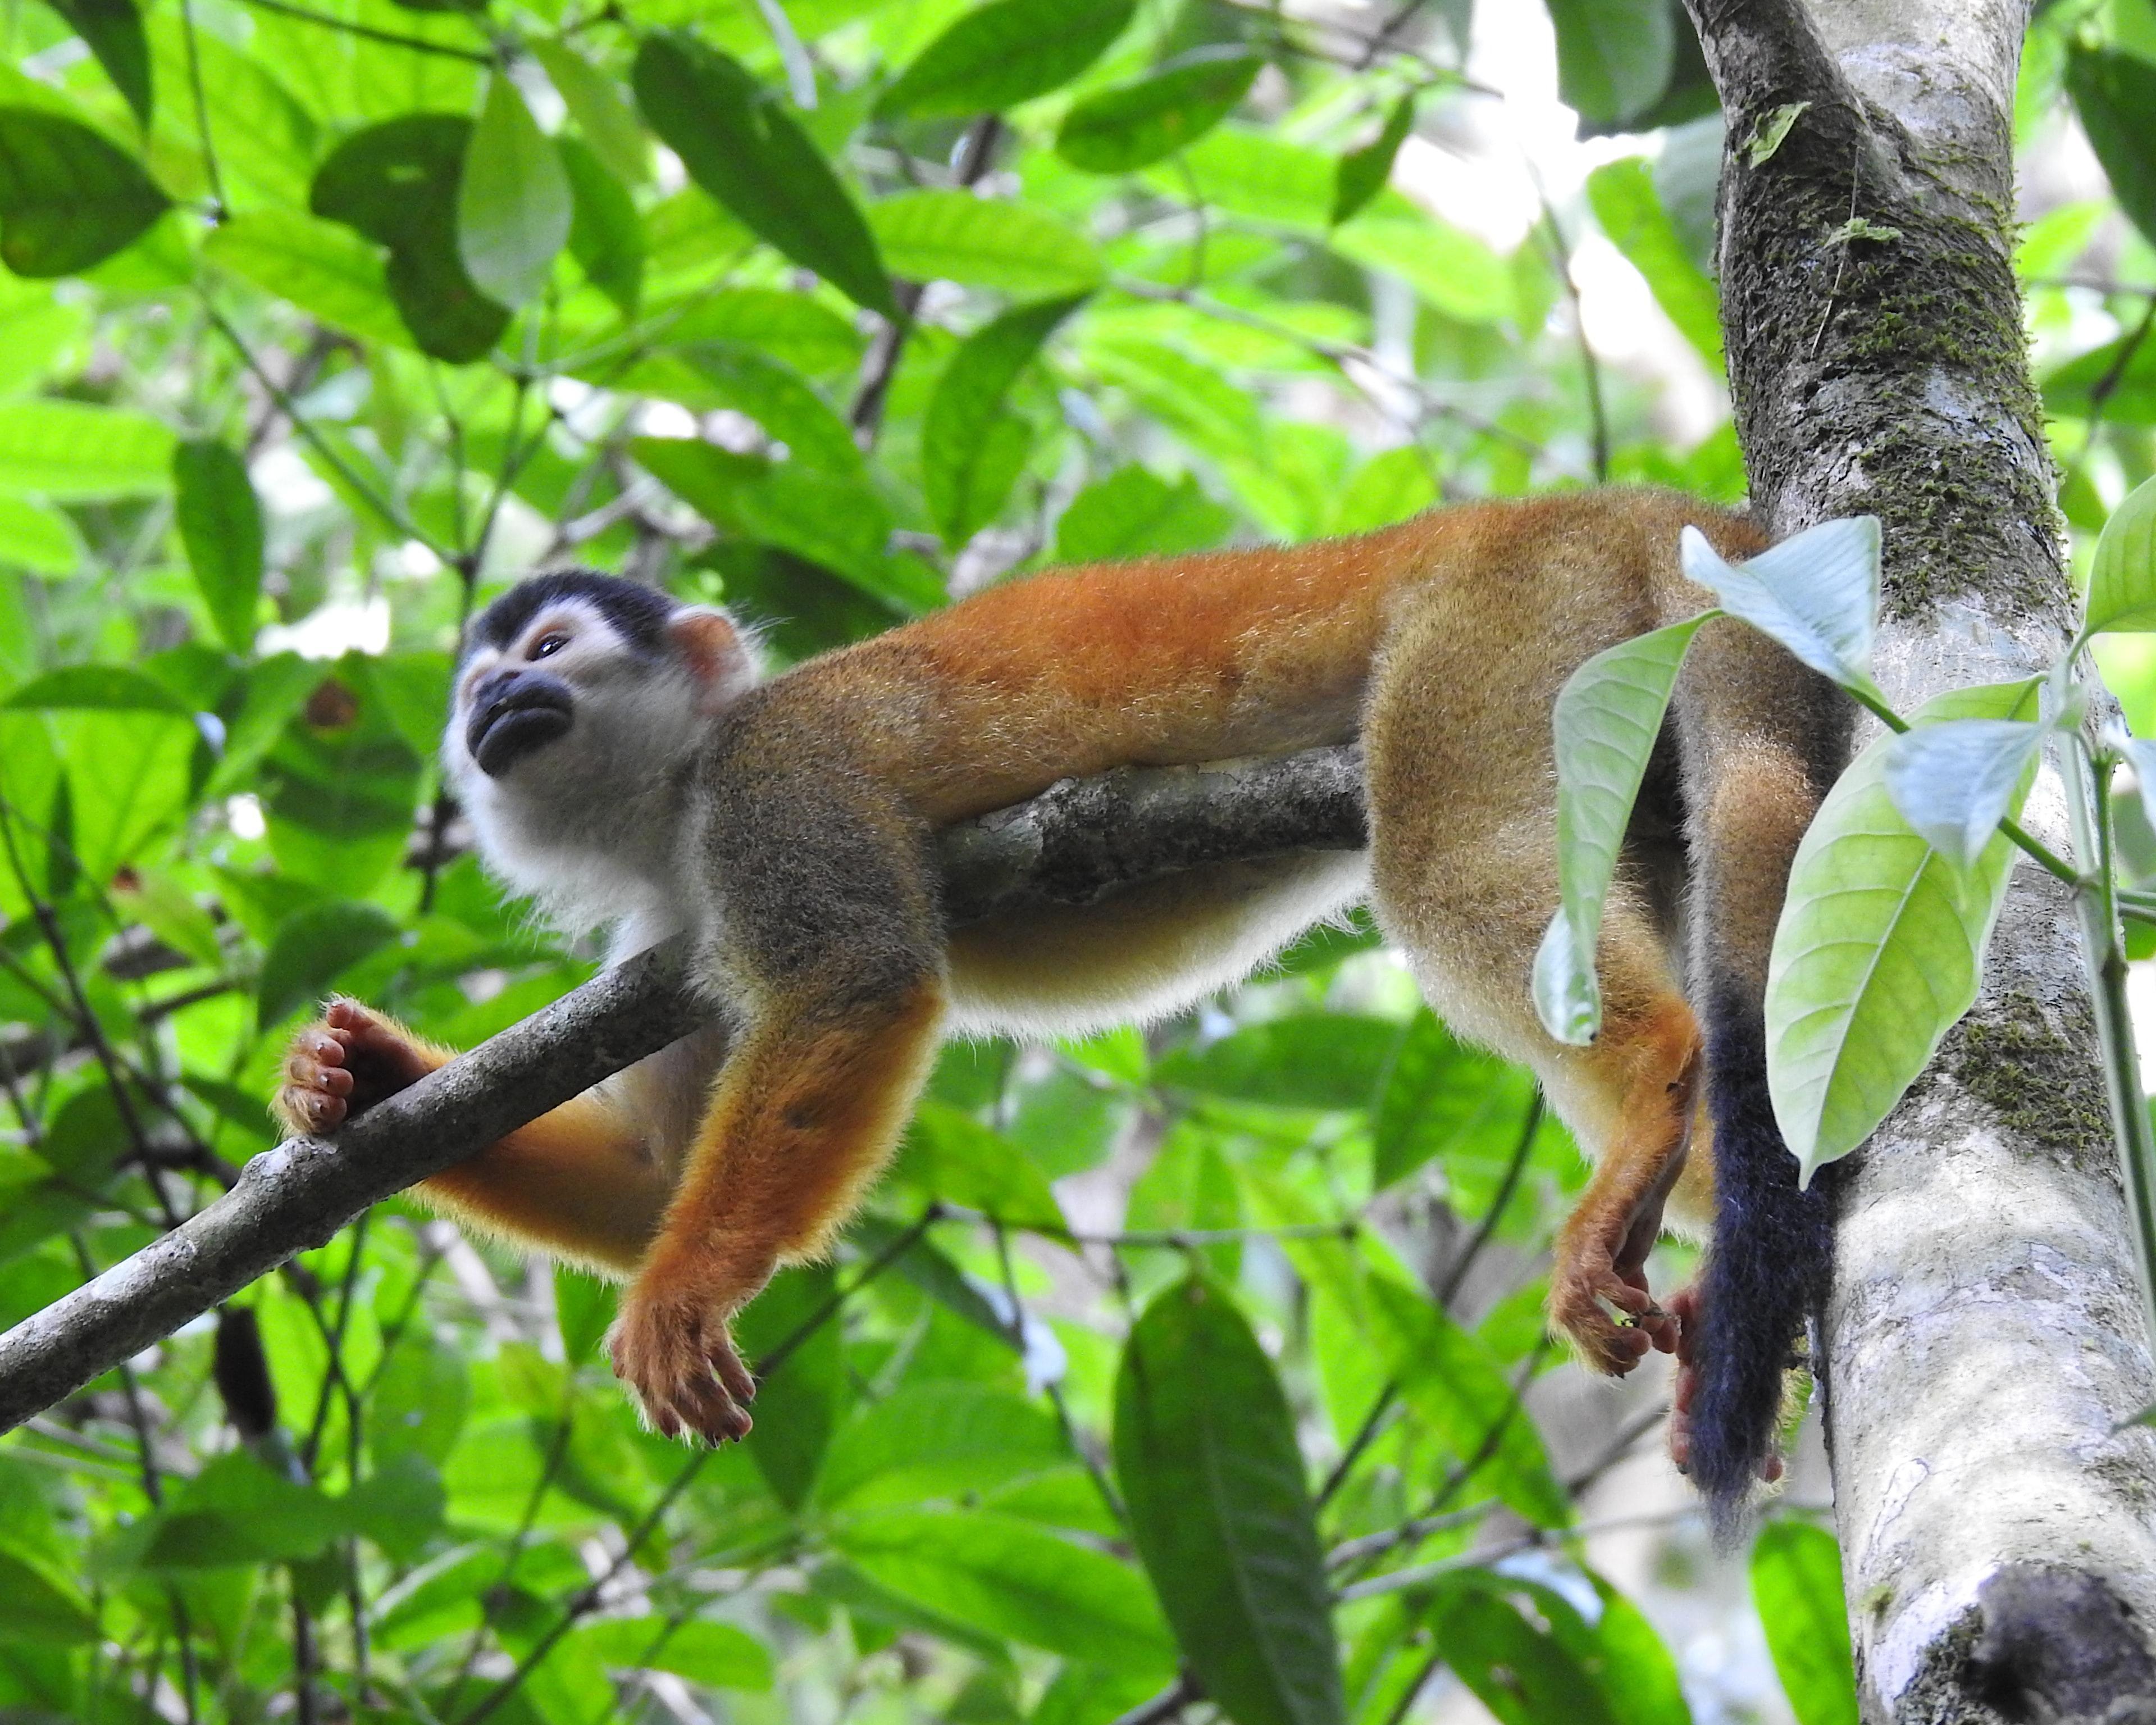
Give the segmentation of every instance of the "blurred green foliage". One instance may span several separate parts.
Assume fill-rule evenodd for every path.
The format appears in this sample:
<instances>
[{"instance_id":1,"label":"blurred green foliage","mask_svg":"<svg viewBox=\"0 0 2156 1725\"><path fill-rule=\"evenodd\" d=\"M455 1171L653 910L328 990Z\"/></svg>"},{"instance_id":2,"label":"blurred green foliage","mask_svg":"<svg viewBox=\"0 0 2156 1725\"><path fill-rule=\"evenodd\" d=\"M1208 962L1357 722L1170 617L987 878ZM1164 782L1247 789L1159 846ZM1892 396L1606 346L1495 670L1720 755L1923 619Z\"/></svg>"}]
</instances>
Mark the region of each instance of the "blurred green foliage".
<instances>
[{"instance_id":1,"label":"blurred green foliage","mask_svg":"<svg viewBox=\"0 0 2156 1725\"><path fill-rule=\"evenodd\" d=\"M1502 243L1435 213L1432 181L1483 172L1503 96L1468 76L1465 0L1298 17L1253 0L18 0L0 24L0 1322L16 1322L208 1203L272 1137L263 1106L285 1039L325 992L354 993L460 1046L531 1012L591 969L480 875L432 758L461 622L522 569L577 560L737 607L781 666L1040 564L1368 529L1447 499L1619 477L1742 495L1728 425L1671 439L1668 366L1719 379L1708 219L1718 122L1690 32L1669 0L1550 0L1558 91L1606 143L1585 184L1523 207ZM698 1455L639 1431L599 1355L613 1296L391 1204L0 1444L0 1712L27 1720L726 1717L1106 1721L1163 1693L1242 1722L1397 1721L1453 1676L1507 1722L1686 1719L1672 1653L1568 1532L1596 1477L1652 1427L1612 1423L1560 1463L1541 1398L1540 1261L1580 1167L1522 1075L1452 1041L1362 928L1312 936L1272 975L1180 1022L1049 1049L954 1045L898 1164L831 1266L783 1279L744 1326L771 1373L749 1445ZM2151 470L2156 255L2102 198L2043 211L2024 240L2034 336L2076 528ZM2156 18L2144 0L2050 7L2031 40L2020 130L2042 146L2069 90L2133 218L2156 184ZM1761 1547L1772 1649L1805 1724L1849 1716L1827 1536L1791 1522ZM1664 369L1605 365L1580 336L1579 261L1591 239L1636 269L1676 343ZM2136 718L2156 710L2156 662L2109 661Z\"/></svg>"}]
</instances>

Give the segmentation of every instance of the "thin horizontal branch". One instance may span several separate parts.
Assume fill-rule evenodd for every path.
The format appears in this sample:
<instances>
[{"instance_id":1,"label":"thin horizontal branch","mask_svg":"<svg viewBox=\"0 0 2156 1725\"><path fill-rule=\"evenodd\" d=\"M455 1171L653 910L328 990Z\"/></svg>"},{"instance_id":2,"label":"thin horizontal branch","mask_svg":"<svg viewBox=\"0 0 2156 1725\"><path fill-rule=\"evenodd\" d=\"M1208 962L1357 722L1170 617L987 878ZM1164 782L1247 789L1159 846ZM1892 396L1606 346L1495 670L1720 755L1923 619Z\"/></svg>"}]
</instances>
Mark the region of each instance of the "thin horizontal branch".
<instances>
[{"instance_id":1,"label":"thin horizontal branch","mask_svg":"<svg viewBox=\"0 0 2156 1725\"><path fill-rule=\"evenodd\" d=\"M171 1332L298 1252L322 1245L367 1206L425 1178L708 1022L712 1009L685 984L686 938L677 937L610 970L373 1108L331 1139L295 1137L251 1160L234 1189L162 1238L0 1337L0 1432L11 1429ZM1058 785L1033 801L948 829L939 837L950 921L964 925L1026 900L1088 903L1119 886L1204 864L1303 850L1358 850L1364 842L1358 749L1346 746L1277 758L1199 768L1129 769Z\"/></svg>"}]
</instances>

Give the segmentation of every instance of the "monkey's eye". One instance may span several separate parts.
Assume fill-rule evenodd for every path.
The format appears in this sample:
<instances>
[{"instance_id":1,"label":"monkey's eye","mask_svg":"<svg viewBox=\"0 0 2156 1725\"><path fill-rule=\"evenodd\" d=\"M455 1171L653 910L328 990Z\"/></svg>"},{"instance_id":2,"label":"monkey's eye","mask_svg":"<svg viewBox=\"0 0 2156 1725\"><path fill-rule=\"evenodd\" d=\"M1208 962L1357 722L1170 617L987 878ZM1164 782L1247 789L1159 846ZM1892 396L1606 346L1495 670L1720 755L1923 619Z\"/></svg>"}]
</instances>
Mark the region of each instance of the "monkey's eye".
<instances>
[{"instance_id":1,"label":"monkey's eye","mask_svg":"<svg viewBox=\"0 0 2156 1725\"><path fill-rule=\"evenodd\" d=\"M549 656L557 652L567 644L569 638L566 632L551 631L539 639L531 649L529 657L535 660Z\"/></svg>"}]
</instances>

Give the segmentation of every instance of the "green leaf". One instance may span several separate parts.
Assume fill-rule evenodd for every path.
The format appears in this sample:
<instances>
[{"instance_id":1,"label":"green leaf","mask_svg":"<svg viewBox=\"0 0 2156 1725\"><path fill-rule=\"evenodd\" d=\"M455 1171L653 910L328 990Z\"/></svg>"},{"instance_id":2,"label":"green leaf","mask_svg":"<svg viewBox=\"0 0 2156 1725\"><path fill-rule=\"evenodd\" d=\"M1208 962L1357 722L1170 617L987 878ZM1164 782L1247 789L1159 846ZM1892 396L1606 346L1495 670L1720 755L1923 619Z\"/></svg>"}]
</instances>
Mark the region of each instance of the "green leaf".
<instances>
[{"instance_id":1,"label":"green leaf","mask_svg":"<svg viewBox=\"0 0 2156 1725\"><path fill-rule=\"evenodd\" d=\"M1698 267L1657 194L1652 170L1645 160L1631 158L1597 167L1589 176L1588 190L1596 218L1606 235L1640 272L1663 311L1702 357L1717 367L1723 361L1718 297L1713 284Z\"/></svg>"},{"instance_id":2,"label":"green leaf","mask_svg":"<svg viewBox=\"0 0 2156 1725\"><path fill-rule=\"evenodd\" d=\"M2090 142L2107 177L2120 208L2145 238L2156 244L2156 135L2152 135L2148 116L2156 111L2156 65L2131 53L2082 46L2077 43L2069 47L2065 81Z\"/></svg>"},{"instance_id":3,"label":"green leaf","mask_svg":"<svg viewBox=\"0 0 2156 1725\"><path fill-rule=\"evenodd\" d=\"M1070 1463L1070 1451L1054 1417L1029 1401L991 1385L955 1380L911 1384L865 1409L839 1431L830 1446L816 1495L824 1507L857 1510L960 1499Z\"/></svg>"},{"instance_id":4,"label":"green leaf","mask_svg":"<svg viewBox=\"0 0 2156 1725\"><path fill-rule=\"evenodd\" d=\"M141 16L133 0L51 0L55 8L80 35L131 109L138 123L146 129L150 125L152 104L152 83L149 47Z\"/></svg>"},{"instance_id":5,"label":"green leaf","mask_svg":"<svg viewBox=\"0 0 2156 1725\"><path fill-rule=\"evenodd\" d=\"M855 204L814 143L774 93L761 85L737 61L680 32L660 31L645 38L634 62L633 86L651 129L680 157L692 180L762 239L802 266L825 277L859 303L894 321L899 314L876 244Z\"/></svg>"},{"instance_id":6,"label":"green leaf","mask_svg":"<svg viewBox=\"0 0 2156 1725\"><path fill-rule=\"evenodd\" d=\"M1215 547L1235 526L1234 513L1208 498L1193 477L1183 474L1172 486L1143 467L1130 465L1083 489L1072 501L1058 523L1055 557L1058 563L1080 563L1182 553Z\"/></svg>"},{"instance_id":7,"label":"green leaf","mask_svg":"<svg viewBox=\"0 0 2156 1725\"><path fill-rule=\"evenodd\" d=\"M858 481L866 475L862 454L846 424L806 380L783 362L744 341L713 341L684 343L676 350L711 393L715 402L752 418L772 439L787 444L791 459Z\"/></svg>"},{"instance_id":8,"label":"green leaf","mask_svg":"<svg viewBox=\"0 0 2156 1725\"><path fill-rule=\"evenodd\" d=\"M619 1308L619 1290L613 1282L559 1263L554 1267L553 1283L557 1324L562 1343L563 1359L572 1367L596 1361L602 1341Z\"/></svg>"},{"instance_id":9,"label":"green leaf","mask_svg":"<svg viewBox=\"0 0 2156 1725\"><path fill-rule=\"evenodd\" d=\"M80 567L85 551L82 538L73 521L64 511L25 499L0 495L0 565L20 567L45 576L66 576Z\"/></svg>"},{"instance_id":10,"label":"green leaf","mask_svg":"<svg viewBox=\"0 0 2156 1725\"><path fill-rule=\"evenodd\" d=\"M574 1640L610 1669L669 1671L702 1686L761 1692L771 1688L773 1676L772 1656L753 1635L731 1624L704 1620L674 1622L656 1613L641 1617L617 1618L586 1624L572 1632Z\"/></svg>"},{"instance_id":11,"label":"green leaf","mask_svg":"<svg viewBox=\"0 0 2156 1725\"><path fill-rule=\"evenodd\" d=\"M414 341L389 291L384 263L375 245L343 225L291 210L267 209L236 215L207 236L202 251L206 260L273 295L285 299L334 329L369 341L410 348Z\"/></svg>"},{"instance_id":12,"label":"green leaf","mask_svg":"<svg viewBox=\"0 0 2156 1725\"><path fill-rule=\"evenodd\" d=\"M1964 719L1917 726L1889 743L1884 768L1884 782L1896 807L1910 826L1957 866L1973 866L2011 804L2017 806L2049 732L2043 725L2023 721Z\"/></svg>"},{"instance_id":13,"label":"green leaf","mask_svg":"<svg viewBox=\"0 0 2156 1725\"><path fill-rule=\"evenodd\" d=\"M963 341L947 364L929 403L922 425L921 455L925 495L947 546L960 547L999 510L1014 474L993 468L987 457L993 429L1004 416L1004 402L1012 385L1057 325L1082 302L1075 298L1014 308Z\"/></svg>"},{"instance_id":14,"label":"green leaf","mask_svg":"<svg viewBox=\"0 0 2156 1725\"><path fill-rule=\"evenodd\" d=\"M1068 110L1056 134L1056 152L1075 167L1096 174L1118 174L1136 171L1185 147L1219 123L1244 99L1265 59L1238 44L1221 44L1195 50L1137 80L1082 98Z\"/></svg>"},{"instance_id":15,"label":"green leaf","mask_svg":"<svg viewBox=\"0 0 2156 1725\"><path fill-rule=\"evenodd\" d=\"M1532 1415L1525 1409L1485 1348L1424 1295L1383 1275L1368 1277L1368 1310L1373 1340L1410 1407L1428 1423L1450 1455L1463 1462L1482 1455L1486 1485L1514 1511L1537 1527L1563 1527L1573 1517L1570 1501L1553 1476Z\"/></svg>"},{"instance_id":16,"label":"green leaf","mask_svg":"<svg viewBox=\"0 0 2156 1725\"><path fill-rule=\"evenodd\" d=\"M173 449L172 474L176 493L176 521L198 588L228 649L244 656L251 651L264 568L264 531L261 511L244 461L220 440L207 439L181 443Z\"/></svg>"},{"instance_id":17,"label":"green leaf","mask_svg":"<svg viewBox=\"0 0 2156 1725\"><path fill-rule=\"evenodd\" d=\"M370 126L341 142L318 169L309 193L311 213L341 222L390 249L385 281L401 317L422 351L452 363L469 362L489 352L508 324L509 310L485 294L464 268L459 242L460 185L472 123L457 115L415 112Z\"/></svg>"},{"instance_id":18,"label":"green leaf","mask_svg":"<svg viewBox=\"0 0 2156 1725\"><path fill-rule=\"evenodd\" d=\"M0 105L0 260L17 275L41 279L79 274L118 252L142 234L171 204L136 162L88 126L45 109Z\"/></svg>"},{"instance_id":19,"label":"green leaf","mask_svg":"<svg viewBox=\"0 0 2156 1725\"><path fill-rule=\"evenodd\" d=\"M540 64L582 132L584 142L610 172L631 187L642 184L651 177L650 147L634 113L613 81L598 71L581 54L560 38L527 39L526 45Z\"/></svg>"},{"instance_id":20,"label":"green leaf","mask_svg":"<svg viewBox=\"0 0 2156 1725\"><path fill-rule=\"evenodd\" d=\"M337 1503L311 1486L300 1484L274 1472L249 1450L236 1450L214 1459L182 1488L157 1525L143 1558L152 1568L185 1568L308 1558L317 1555L348 1525Z\"/></svg>"},{"instance_id":21,"label":"green leaf","mask_svg":"<svg viewBox=\"0 0 2156 1725\"><path fill-rule=\"evenodd\" d=\"M614 301L626 317L635 315L640 299L647 246L643 223L631 195L603 165L597 154L576 139L564 137L556 142L573 193L573 215L568 237L568 247L588 280Z\"/></svg>"},{"instance_id":22,"label":"green leaf","mask_svg":"<svg viewBox=\"0 0 2156 1725\"><path fill-rule=\"evenodd\" d=\"M141 711L185 716L190 710L162 683L143 672L127 667L95 664L65 665L30 680L11 693L3 705L10 708L33 710L91 710L111 711Z\"/></svg>"},{"instance_id":23,"label":"green leaf","mask_svg":"<svg viewBox=\"0 0 2156 1725\"><path fill-rule=\"evenodd\" d=\"M1331 218L1334 226L1347 221L1367 206L1388 185L1398 151L1414 126L1419 90L1410 90L1399 98L1373 141L1342 156L1337 168Z\"/></svg>"},{"instance_id":24,"label":"green leaf","mask_svg":"<svg viewBox=\"0 0 2156 1725\"><path fill-rule=\"evenodd\" d=\"M1061 87L1091 65L1127 26L1135 8L1134 0L993 0L957 19L909 64L879 105L888 113L958 116L999 110Z\"/></svg>"},{"instance_id":25,"label":"green leaf","mask_svg":"<svg viewBox=\"0 0 2156 1725\"><path fill-rule=\"evenodd\" d=\"M1437 462L1429 452L1411 444L1381 452L1363 465L1339 494L1327 531L1338 536L1366 531L1404 521L1440 501L1435 472Z\"/></svg>"},{"instance_id":26,"label":"green leaf","mask_svg":"<svg viewBox=\"0 0 2156 1725\"><path fill-rule=\"evenodd\" d=\"M2156 478L2138 485L2110 515L2097 541L2085 605L2085 634L2156 631Z\"/></svg>"},{"instance_id":27,"label":"green leaf","mask_svg":"<svg viewBox=\"0 0 2156 1725\"><path fill-rule=\"evenodd\" d=\"M1100 284L1103 265L1093 243L1060 218L1034 205L981 198L961 190L928 190L900 194L870 205L868 218L885 257L896 274L912 280L946 280L1002 290L1022 300L1050 299L1085 294Z\"/></svg>"},{"instance_id":28,"label":"green leaf","mask_svg":"<svg viewBox=\"0 0 2156 1725\"><path fill-rule=\"evenodd\" d=\"M2041 380L2045 407L2053 415L2085 418L2101 418L2111 424L2156 424L2156 341L2135 341L2131 332L2049 371Z\"/></svg>"},{"instance_id":29,"label":"green leaf","mask_svg":"<svg viewBox=\"0 0 2156 1725\"><path fill-rule=\"evenodd\" d=\"M808 295L773 289L738 288L722 290L701 296L666 319L661 346L687 345L705 341L725 341L748 346L812 376L850 372L860 362L864 341L847 321Z\"/></svg>"},{"instance_id":30,"label":"green leaf","mask_svg":"<svg viewBox=\"0 0 2156 1725\"><path fill-rule=\"evenodd\" d=\"M828 1264L783 1271L736 1320L736 1339L745 1358L754 1363L788 1349L758 1385L747 1447L775 1495L790 1509L799 1509L810 1495L846 1395L846 1371L839 1322L832 1307L835 1285L833 1269Z\"/></svg>"},{"instance_id":31,"label":"green leaf","mask_svg":"<svg viewBox=\"0 0 2156 1725\"><path fill-rule=\"evenodd\" d=\"M0 1613L0 1640L65 1646L92 1644L100 1639L97 1623L84 1603L10 1552L0 1551L0 1595L8 1601L5 1611Z\"/></svg>"},{"instance_id":32,"label":"green leaf","mask_svg":"<svg viewBox=\"0 0 2156 1725\"><path fill-rule=\"evenodd\" d=\"M1616 1716L1599 1678L1592 1634L1568 1602L1550 1589L1481 1571L1445 1578L1428 1610L1431 1632L1455 1674L1503 1725L1631 1725ZM1532 1606L1532 1618L1513 1602L1517 1599Z\"/></svg>"},{"instance_id":33,"label":"green leaf","mask_svg":"<svg viewBox=\"0 0 2156 1725\"><path fill-rule=\"evenodd\" d=\"M1517 1141L1533 1089L1518 1070L1490 1055L1463 1046L1427 1009L1419 1013L1404 1032L1384 1078L1373 1125L1373 1182L1379 1189L1394 1183L1432 1160L1442 1160L1494 1137Z\"/></svg>"},{"instance_id":34,"label":"green leaf","mask_svg":"<svg viewBox=\"0 0 2156 1725\"><path fill-rule=\"evenodd\" d=\"M1607 125L1627 121L1647 109L1667 86L1675 64L1676 36L1671 11L1663 0L1548 0L1557 37L1559 99L1589 120Z\"/></svg>"},{"instance_id":35,"label":"green leaf","mask_svg":"<svg viewBox=\"0 0 2156 1725\"><path fill-rule=\"evenodd\" d=\"M1855 1149L1890 1111L1977 994L1984 952L2017 854L2004 836L1994 837L1973 869L1956 868L1903 820L1883 782L1890 738L1881 737L1863 751L1830 792L1797 851L1771 958L1765 1009L1770 1088L1778 1123L1807 1181L1812 1170ZM2034 680L1958 690L1928 701L1916 716L1918 723L1951 718L2004 718L2035 709Z\"/></svg>"},{"instance_id":36,"label":"green leaf","mask_svg":"<svg viewBox=\"0 0 2156 1725\"><path fill-rule=\"evenodd\" d=\"M1464 322L1487 323L1511 317L1517 313L1518 298L1511 272L1502 259L1481 239L1417 208L1395 192L1384 191L1363 212L1333 231L1327 243L1332 250L1352 261L1393 274L1440 312Z\"/></svg>"},{"instance_id":37,"label":"green leaf","mask_svg":"<svg viewBox=\"0 0 2156 1725\"><path fill-rule=\"evenodd\" d=\"M1201 1049L1173 1050L1154 1064L1154 1081L1167 1088L1194 1091L1245 1102L1317 1110L1357 1109L1369 1106L1399 1034L1398 1026L1387 1020L1341 1014L1312 1014L1282 1018L1243 1028Z\"/></svg>"},{"instance_id":38,"label":"green leaf","mask_svg":"<svg viewBox=\"0 0 2156 1725\"><path fill-rule=\"evenodd\" d=\"M1070 1657L1165 1674L1172 1669L1173 1653L1153 1598L1143 1579L1124 1563L1020 1521L977 1508L957 1513L903 1510L880 1511L848 1517L832 1527L832 1544L870 1577L899 1597L978 1630Z\"/></svg>"},{"instance_id":39,"label":"green leaf","mask_svg":"<svg viewBox=\"0 0 2156 1725\"><path fill-rule=\"evenodd\" d=\"M1749 1566L1753 1600L1783 1687L1799 1725L1857 1725L1860 1717L1838 1546L1831 1532L1803 1522L1785 1519L1769 1522L1757 1535Z\"/></svg>"},{"instance_id":40,"label":"green leaf","mask_svg":"<svg viewBox=\"0 0 2156 1725\"><path fill-rule=\"evenodd\" d=\"M308 906L281 922L263 962L257 988L257 1022L265 1029L328 993L336 977L398 937L398 922L379 906L361 901L339 900Z\"/></svg>"},{"instance_id":41,"label":"green leaf","mask_svg":"<svg viewBox=\"0 0 2156 1725\"><path fill-rule=\"evenodd\" d=\"M1557 851L1561 902L1535 957L1532 986L1537 1011L1545 1028L1559 1041L1583 1046L1592 1043L1601 1025L1601 999L1594 960L1604 911L1622 842L1686 650L1699 627L1717 614L1710 612L1636 638L1594 655L1568 679L1556 701L1553 717L1558 783Z\"/></svg>"},{"instance_id":42,"label":"green leaf","mask_svg":"<svg viewBox=\"0 0 2156 1725\"><path fill-rule=\"evenodd\" d=\"M147 415L129 410L56 399L38 398L0 403L0 495L32 494L49 501L99 501L166 493L172 482L171 467L176 440L167 429Z\"/></svg>"},{"instance_id":43,"label":"green leaf","mask_svg":"<svg viewBox=\"0 0 2156 1725\"><path fill-rule=\"evenodd\" d=\"M1876 517L1863 516L1822 521L1737 566L1722 559L1697 528L1688 526L1681 531L1681 555L1685 577L1712 592L1722 609L1768 634L1804 663L1850 690L1871 689L1871 660L1880 591L1880 527Z\"/></svg>"},{"instance_id":44,"label":"green leaf","mask_svg":"<svg viewBox=\"0 0 2156 1725\"><path fill-rule=\"evenodd\" d=\"M1239 1725L1333 1725L1347 1713L1324 1565L1293 1419L1271 1364L1243 1317L1222 1290L1195 1275L1163 1291L1132 1327L1116 1378L1113 1446L1116 1471L1136 1544L1188 1663L1209 1696Z\"/></svg>"},{"instance_id":45,"label":"green leaf","mask_svg":"<svg viewBox=\"0 0 2156 1725\"><path fill-rule=\"evenodd\" d=\"M458 255L474 285L490 298L514 310L534 298L546 285L555 259L568 240L574 210L570 180L559 151L538 128L514 82L499 71L490 80L479 118L470 131L458 183L456 212Z\"/></svg>"},{"instance_id":46,"label":"green leaf","mask_svg":"<svg viewBox=\"0 0 2156 1725\"><path fill-rule=\"evenodd\" d=\"M144 710L73 711L54 721L66 766L74 860L90 880L109 883L121 867L146 861L150 845L179 820L187 807L192 763L203 739L191 717Z\"/></svg>"},{"instance_id":47,"label":"green leaf","mask_svg":"<svg viewBox=\"0 0 2156 1725\"><path fill-rule=\"evenodd\" d=\"M1065 1222L1047 1183L1031 1161L1008 1138L949 1105L930 1101L921 1104L908 1129L901 1153L899 1173L924 1193L983 1213L1009 1226L1062 1229Z\"/></svg>"}]
</instances>

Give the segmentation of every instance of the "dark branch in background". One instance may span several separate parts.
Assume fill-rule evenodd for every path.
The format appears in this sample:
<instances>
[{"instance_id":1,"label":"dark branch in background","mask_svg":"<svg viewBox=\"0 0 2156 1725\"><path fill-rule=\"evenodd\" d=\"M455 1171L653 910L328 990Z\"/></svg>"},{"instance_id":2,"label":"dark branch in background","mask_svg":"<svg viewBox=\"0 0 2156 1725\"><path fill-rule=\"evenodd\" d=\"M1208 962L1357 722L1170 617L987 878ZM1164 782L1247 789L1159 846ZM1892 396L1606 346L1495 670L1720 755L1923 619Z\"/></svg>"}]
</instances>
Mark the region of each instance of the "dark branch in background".
<instances>
[{"instance_id":1,"label":"dark branch in background","mask_svg":"<svg viewBox=\"0 0 2156 1725\"><path fill-rule=\"evenodd\" d=\"M167 1335L300 1251L321 1245L367 1206L438 1172L709 1021L711 1010L684 984L685 939L675 938L609 971L370 1111L331 1141L295 1138L250 1161L234 1189L160 1240L0 1337L0 1430L9 1430ZM952 922L962 924L1028 900L1087 903L1118 886L1202 864L1301 850L1357 850L1365 844L1358 749L1346 746L1275 759L1200 768L1127 770L1057 786L1033 802L947 829L940 840Z\"/></svg>"},{"instance_id":2,"label":"dark branch in background","mask_svg":"<svg viewBox=\"0 0 2156 1725\"><path fill-rule=\"evenodd\" d=\"M865 362L863 380L850 413L850 428L864 447L874 444L891 387L923 290L922 284L901 281L894 284L894 294L901 316L897 321L886 323L878 334ZM981 116L966 134L952 167L957 186L973 188L988 172L1004 131L999 117L992 114Z\"/></svg>"}]
</instances>

